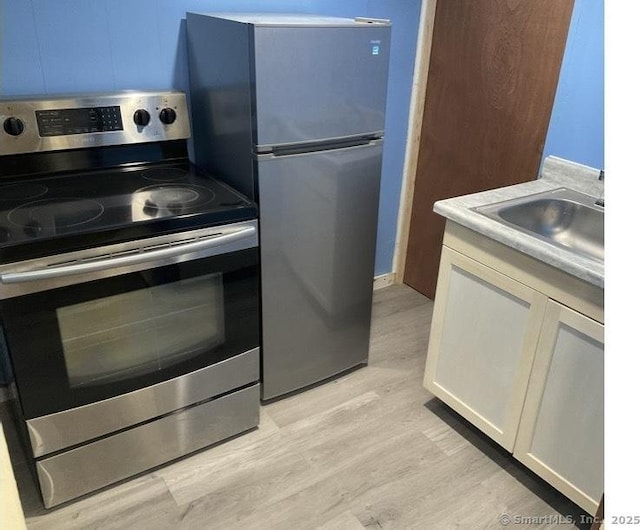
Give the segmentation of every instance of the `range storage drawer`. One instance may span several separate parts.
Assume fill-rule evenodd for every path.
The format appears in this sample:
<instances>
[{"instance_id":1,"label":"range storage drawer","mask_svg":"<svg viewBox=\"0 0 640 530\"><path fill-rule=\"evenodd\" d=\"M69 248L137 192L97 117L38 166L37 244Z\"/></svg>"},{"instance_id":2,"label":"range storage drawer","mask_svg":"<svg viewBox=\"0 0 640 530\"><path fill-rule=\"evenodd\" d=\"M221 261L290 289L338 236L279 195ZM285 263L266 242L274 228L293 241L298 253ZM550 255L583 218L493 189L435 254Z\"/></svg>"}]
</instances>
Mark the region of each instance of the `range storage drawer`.
<instances>
[{"instance_id":1,"label":"range storage drawer","mask_svg":"<svg viewBox=\"0 0 640 530\"><path fill-rule=\"evenodd\" d=\"M259 383L212 400L170 414L153 421L37 462L37 471L45 506L49 508L143 472L257 426L259 422Z\"/></svg>"}]
</instances>

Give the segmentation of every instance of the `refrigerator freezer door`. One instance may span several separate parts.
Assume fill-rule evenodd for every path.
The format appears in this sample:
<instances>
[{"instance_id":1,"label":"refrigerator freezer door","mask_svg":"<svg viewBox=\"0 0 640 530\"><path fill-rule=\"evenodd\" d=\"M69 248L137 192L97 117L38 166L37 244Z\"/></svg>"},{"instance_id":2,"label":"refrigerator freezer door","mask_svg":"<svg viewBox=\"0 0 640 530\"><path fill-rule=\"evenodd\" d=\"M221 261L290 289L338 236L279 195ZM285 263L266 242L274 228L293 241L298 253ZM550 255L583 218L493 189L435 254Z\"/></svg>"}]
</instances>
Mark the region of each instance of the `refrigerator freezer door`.
<instances>
[{"instance_id":1,"label":"refrigerator freezer door","mask_svg":"<svg viewBox=\"0 0 640 530\"><path fill-rule=\"evenodd\" d=\"M391 27L383 25L364 25L364 27L336 27L256 26L254 30L255 90L256 126L258 151L267 151L273 146L326 140L363 135L381 135L384 128L385 107Z\"/></svg>"},{"instance_id":2,"label":"refrigerator freezer door","mask_svg":"<svg viewBox=\"0 0 640 530\"><path fill-rule=\"evenodd\" d=\"M261 155L258 159L259 182L261 202L261 238L263 309L263 399L269 399L317 382L367 361L368 353L382 149L382 141L376 141L364 146L285 156Z\"/></svg>"}]
</instances>

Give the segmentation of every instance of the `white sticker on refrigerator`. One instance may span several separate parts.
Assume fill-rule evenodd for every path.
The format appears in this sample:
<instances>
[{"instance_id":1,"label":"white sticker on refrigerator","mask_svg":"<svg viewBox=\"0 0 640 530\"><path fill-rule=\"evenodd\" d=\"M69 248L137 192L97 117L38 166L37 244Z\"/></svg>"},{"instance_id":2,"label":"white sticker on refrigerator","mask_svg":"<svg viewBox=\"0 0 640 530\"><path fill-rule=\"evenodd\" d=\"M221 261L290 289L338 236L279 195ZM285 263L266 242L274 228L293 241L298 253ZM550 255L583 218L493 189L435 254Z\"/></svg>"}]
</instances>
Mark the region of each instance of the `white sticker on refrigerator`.
<instances>
[{"instance_id":1,"label":"white sticker on refrigerator","mask_svg":"<svg viewBox=\"0 0 640 530\"><path fill-rule=\"evenodd\" d=\"M371 42L370 40L371 50L371 55L376 56L380 54L380 47L381 41L377 40L372 40Z\"/></svg>"}]
</instances>

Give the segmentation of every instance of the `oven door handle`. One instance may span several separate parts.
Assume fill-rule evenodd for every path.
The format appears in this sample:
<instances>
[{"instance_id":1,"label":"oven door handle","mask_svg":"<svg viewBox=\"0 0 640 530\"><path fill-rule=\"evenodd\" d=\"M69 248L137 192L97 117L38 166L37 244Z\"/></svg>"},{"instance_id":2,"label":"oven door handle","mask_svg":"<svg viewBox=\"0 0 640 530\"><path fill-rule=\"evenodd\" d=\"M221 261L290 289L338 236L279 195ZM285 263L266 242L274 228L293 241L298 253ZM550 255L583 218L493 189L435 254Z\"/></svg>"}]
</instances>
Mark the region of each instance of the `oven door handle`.
<instances>
[{"instance_id":1,"label":"oven door handle","mask_svg":"<svg viewBox=\"0 0 640 530\"><path fill-rule=\"evenodd\" d=\"M93 272L134 265L200 252L224 245L255 235L257 231L255 226L248 226L232 232L203 237L195 241L180 242L168 244L166 248L156 248L147 251L143 246L135 253L129 253L125 256L107 256L101 259L62 265L53 265L45 269L0 274L0 282L4 284L11 284L50 279Z\"/></svg>"}]
</instances>

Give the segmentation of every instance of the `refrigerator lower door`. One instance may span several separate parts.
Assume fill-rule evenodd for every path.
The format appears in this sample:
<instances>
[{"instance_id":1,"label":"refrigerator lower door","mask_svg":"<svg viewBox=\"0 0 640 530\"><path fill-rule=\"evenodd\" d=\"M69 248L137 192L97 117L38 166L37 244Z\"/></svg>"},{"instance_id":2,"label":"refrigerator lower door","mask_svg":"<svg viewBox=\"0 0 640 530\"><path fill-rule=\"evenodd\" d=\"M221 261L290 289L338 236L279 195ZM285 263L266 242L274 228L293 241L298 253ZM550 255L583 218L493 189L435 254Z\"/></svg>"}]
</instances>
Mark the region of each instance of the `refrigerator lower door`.
<instances>
[{"instance_id":1,"label":"refrigerator lower door","mask_svg":"<svg viewBox=\"0 0 640 530\"><path fill-rule=\"evenodd\" d=\"M263 347L263 399L270 399L304 387L366 362L368 355L382 149L382 141L378 140L363 146L283 156L264 155L258 156L262 273Z\"/></svg>"}]
</instances>

